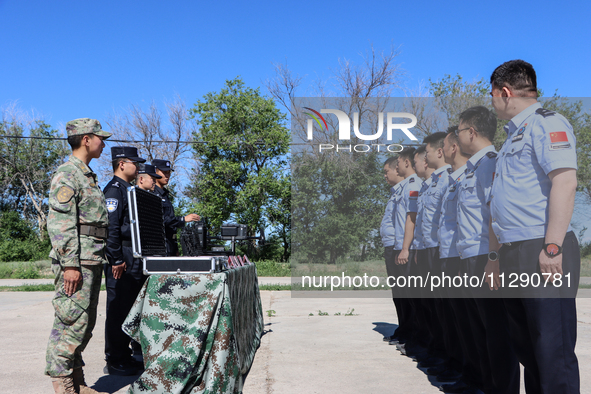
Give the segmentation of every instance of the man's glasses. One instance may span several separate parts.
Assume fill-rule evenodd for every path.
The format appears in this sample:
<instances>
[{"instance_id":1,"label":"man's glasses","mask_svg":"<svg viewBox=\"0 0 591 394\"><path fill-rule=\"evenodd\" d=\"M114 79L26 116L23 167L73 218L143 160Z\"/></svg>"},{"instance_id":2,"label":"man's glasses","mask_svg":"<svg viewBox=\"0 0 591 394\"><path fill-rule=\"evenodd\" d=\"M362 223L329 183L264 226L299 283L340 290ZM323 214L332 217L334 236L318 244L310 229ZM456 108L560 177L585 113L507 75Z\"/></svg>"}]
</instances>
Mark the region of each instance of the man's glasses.
<instances>
[{"instance_id":1,"label":"man's glasses","mask_svg":"<svg viewBox=\"0 0 591 394\"><path fill-rule=\"evenodd\" d=\"M459 135L460 132L466 130L468 130L472 128L472 126L462 129L456 129L455 132L456 136Z\"/></svg>"}]
</instances>

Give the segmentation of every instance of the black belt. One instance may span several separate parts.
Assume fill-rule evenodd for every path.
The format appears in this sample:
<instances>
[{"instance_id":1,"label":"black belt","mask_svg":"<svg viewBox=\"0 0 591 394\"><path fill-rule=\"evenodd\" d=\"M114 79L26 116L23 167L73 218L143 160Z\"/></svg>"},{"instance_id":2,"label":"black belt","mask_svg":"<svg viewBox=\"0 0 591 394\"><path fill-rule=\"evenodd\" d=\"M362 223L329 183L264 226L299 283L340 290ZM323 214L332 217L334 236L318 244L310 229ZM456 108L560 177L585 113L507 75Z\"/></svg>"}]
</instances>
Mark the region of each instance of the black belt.
<instances>
[{"instance_id":1,"label":"black belt","mask_svg":"<svg viewBox=\"0 0 591 394\"><path fill-rule=\"evenodd\" d=\"M91 225L81 225L83 224L79 225L79 229L80 235L86 235L104 239L106 239L108 235L108 228L104 227L100 227Z\"/></svg>"},{"instance_id":2,"label":"black belt","mask_svg":"<svg viewBox=\"0 0 591 394\"><path fill-rule=\"evenodd\" d=\"M122 246L131 247L133 246L131 241L125 241L127 240L121 242Z\"/></svg>"}]
</instances>

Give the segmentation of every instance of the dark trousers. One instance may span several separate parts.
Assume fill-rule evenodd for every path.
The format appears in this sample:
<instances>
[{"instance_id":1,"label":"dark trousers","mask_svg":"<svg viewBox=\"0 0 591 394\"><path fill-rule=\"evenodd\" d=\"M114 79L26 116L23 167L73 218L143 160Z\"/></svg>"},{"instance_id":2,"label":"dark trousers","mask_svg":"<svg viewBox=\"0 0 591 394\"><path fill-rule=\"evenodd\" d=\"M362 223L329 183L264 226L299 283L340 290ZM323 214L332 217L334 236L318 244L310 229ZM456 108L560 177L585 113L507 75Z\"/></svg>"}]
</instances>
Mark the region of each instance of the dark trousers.
<instances>
[{"instance_id":1,"label":"dark trousers","mask_svg":"<svg viewBox=\"0 0 591 394\"><path fill-rule=\"evenodd\" d=\"M464 363L463 348L458 334L459 330L457 324L458 318L464 318L465 314L458 304L460 302L463 307L463 300L458 298L452 287L446 284L440 288L440 308L444 316L442 320L444 348L448 357L448 362L451 367L458 371L464 371ZM441 272L446 275L453 278L458 275L460 258L458 257L444 258L440 259Z\"/></svg>"},{"instance_id":2,"label":"dark trousers","mask_svg":"<svg viewBox=\"0 0 591 394\"><path fill-rule=\"evenodd\" d=\"M490 298L491 294L485 282L482 287L470 287L465 290L465 303L467 310L467 318L468 324L463 326L463 331L472 329L472 344L468 344L469 358L479 357L473 362L479 362L482 373L482 381L478 387L486 393L497 393L502 394L519 393L519 366L516 354L510 342L507 313L502 298ZM460 273L481 278L488 259L487 254L460 260Z\"/></svg>"},{"instance_id":3,"label":"dark trousers","mask_svg":"<svg viewBox=\"0 0 591 394\"><path fill-rule=\"evenodd\" d=\"M384 248L384 255L386 266L387 276L393 276L396 274L395 259L395 252L392 245ZM402 308L400 302L399 294L397 294L397 290L396 286L391 288L393 303L394 303L397 315L399 327L395 332L398 336L400 332L400 327L402 324L403 317L401 312Z\"/></svg>"},{"instance_id":4,"label":"dark trousers","mask_svg":"<svg viewBox=\"0 0 591 394\"><path fill-rule=\"evenodd\" d=\"M570 274L570 287L564 277L562 287L549 287L547 293L539 288L519 288L518 292L502 290L513 297L518 294L522 297L503 299L509 318L511 339L519 359L525 368L524 373L525 386L528 393L580 393L580 382L578 361L574 351L577 333L577 323L575 297L580 275L580 254L578 242L573 232L568 232L563 243L562 266L564 275ZM541 274L539 266L539 255L544 243L544 238L503 245L500 251L500 267L506 278L511 274L526 274L531 277L533 273Z\"/></svg>"},{"instance_id":5,"label":"dark trousers","mask_svg":"<svg viewBox=\"0 0 591 394\"><path fill-rule=\"evenodd\" d=\"M127 267L122 276L118 279L113 279L112 266L108 264L104 266L105 273L107 296L107 305L105 329L105 353L107 361L113 363L121 362L129 359L132 352L130 346L131 338L123 331L121 327L144 283L147 278L143 273L142 260L133 258L131 247L122 246L124 257L126 262L130 262Z\"/></svg>"},{"instance_id":6,"label":"dark trousers","mask_svg":"<svg viewBox=\"0 0 591 394\"><path fill-rule=\"evenodd\" d=\"M395 287L394 293L398 296L400 310L397 315L402 316L402 321L399 320L399 333L404 338L410 338L416 336L416 317L415 312L417 309L417 298L412 296L416 294L407 286L405 287ZM415 271L416 267L413 267L413 263L415 251L410 249L409 254L409 260L406 264L394 265L394 277L408 277L416 273ZM400 253L400 250L394 250L393 260L395 261Z\"/></svg>"}]
</instances>

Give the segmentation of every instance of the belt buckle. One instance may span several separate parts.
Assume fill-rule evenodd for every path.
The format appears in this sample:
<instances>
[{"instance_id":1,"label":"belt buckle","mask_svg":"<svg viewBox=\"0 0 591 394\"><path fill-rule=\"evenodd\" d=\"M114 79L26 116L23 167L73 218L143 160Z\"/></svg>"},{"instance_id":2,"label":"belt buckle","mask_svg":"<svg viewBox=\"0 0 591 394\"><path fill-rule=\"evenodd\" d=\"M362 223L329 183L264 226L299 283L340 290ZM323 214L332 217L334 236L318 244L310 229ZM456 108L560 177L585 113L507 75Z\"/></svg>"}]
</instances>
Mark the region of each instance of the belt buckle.
<instances>
[{"instance_id":1,"label":"belt buckle","mask_svg":"<svg viewBox=\"0 0 591 394\"><path fill-rule=\"evenodd\" d=\"M504 245L509 246L513 245L512 244L511 242L507 242L505 243L504 244Z\"/></svg>"}]
</instances>

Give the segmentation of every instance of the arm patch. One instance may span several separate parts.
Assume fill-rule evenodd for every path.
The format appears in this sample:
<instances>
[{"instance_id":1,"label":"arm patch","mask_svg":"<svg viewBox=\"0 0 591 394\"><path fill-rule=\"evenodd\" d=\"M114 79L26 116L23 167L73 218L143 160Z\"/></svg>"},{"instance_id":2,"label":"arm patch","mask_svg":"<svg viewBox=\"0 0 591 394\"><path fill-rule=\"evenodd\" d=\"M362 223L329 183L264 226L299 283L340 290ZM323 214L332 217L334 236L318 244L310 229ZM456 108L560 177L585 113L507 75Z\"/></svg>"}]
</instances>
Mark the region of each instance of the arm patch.
<instances>
[{"instance_id":1,"label":"arm patch","mask_svg":"<svg viewBox=\"0 0 591 394\"><path fill-rule=\"evenodd\" d=\"M62 186L59 190L56 196L57 197L57 201L61 204L65 204L65 203L69 202L74 195L74 191L71 187L67 186Z\"/></svg>"}]
</instances>

